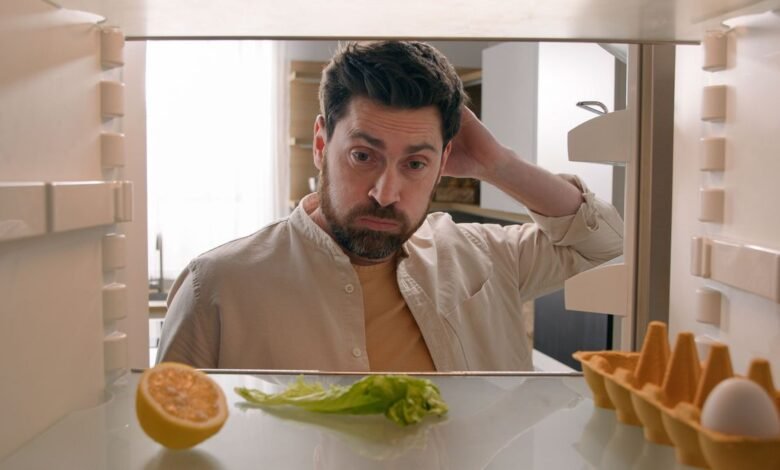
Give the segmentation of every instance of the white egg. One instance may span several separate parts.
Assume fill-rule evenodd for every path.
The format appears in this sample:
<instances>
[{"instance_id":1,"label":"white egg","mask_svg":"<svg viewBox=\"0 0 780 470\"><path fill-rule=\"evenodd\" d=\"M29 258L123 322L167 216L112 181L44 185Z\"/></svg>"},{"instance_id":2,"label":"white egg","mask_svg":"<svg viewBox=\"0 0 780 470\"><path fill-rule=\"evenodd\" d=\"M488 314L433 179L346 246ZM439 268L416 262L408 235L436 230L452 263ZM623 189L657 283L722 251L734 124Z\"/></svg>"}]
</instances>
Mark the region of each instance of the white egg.
<instances>
[{"instance_id":1,"label":"white egg","mask_svg":"<svg viewBox=\"0 0 780 470\"><path fill-rule=\"evenodd\" d=\"M762 438L775 438L780 437L780 418L778 411L768 393L761 387L753 381L742 378L730 378L721 382L713 388L705 402L701 414L701 426L725 434L747 436Z\"/></svg>"}]
</instances>

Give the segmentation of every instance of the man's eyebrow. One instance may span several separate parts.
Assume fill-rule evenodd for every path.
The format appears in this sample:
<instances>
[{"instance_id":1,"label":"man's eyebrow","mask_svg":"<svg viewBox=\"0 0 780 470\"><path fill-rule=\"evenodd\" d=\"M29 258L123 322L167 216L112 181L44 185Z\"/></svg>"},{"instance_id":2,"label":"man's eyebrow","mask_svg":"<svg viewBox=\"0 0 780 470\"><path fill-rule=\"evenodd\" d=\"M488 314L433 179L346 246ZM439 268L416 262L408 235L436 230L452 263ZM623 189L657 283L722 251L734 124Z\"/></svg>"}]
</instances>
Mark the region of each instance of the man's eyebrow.
<instances>
[{"instance_id":1,"label":"man's eyebrow","mask_svg":"<svg viewBox=\"0 0 780 470\"><path fill-rule=\"evenodd\" d=\"M411 145L406 148L407 153L417 153L422 150L429 150L435 153L439 152L434 146L428 143L421 143L423 144Z\"/></svg>"},{"instance_id":2,"label":"man's eyebrow","mask_svg":"<svg viewBox=\"0 0 780 470\"><path fill-rule=\"evenodd\" d=\"M384 141L369 134L359 129L352 129L348 135L352 138L358 138L364 140L373 146L383 150L387 147ZM406 148L406 153L416 153L422 150L429 150L435 153L439 152L431 143L420 143L422 144L411 145Z\"/></svg>"},{"instance_id":3,"label":"man's eyebrow","mask_svg":"<svg viewBox=\"0 0 780 470\"><path fill-rule=\"evenodd\" d=\"M386 147L385 143L380 139L370 135L363 131L359 129L354 129L349 132L349 137L354 138L358 138L364 140L373 146L384 150Z\"/></svg>"}]
</instances>

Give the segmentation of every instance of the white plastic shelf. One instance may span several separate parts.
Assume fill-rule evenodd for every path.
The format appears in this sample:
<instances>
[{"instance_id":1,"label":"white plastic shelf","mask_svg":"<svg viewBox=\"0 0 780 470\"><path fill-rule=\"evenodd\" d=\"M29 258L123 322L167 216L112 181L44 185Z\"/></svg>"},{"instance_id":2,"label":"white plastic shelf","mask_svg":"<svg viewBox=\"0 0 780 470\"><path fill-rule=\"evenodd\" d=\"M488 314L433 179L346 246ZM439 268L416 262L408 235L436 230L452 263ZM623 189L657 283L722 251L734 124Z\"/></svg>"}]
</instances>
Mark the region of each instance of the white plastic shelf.
<instances>
[{"instance_id":1,"label":"white plastic shelf","mask_svg":"<svg viewBox=\"0 0 780 470\"><path fill-rule=\"evenodd\" d=\"M735 243L701 237L693 237L692 241L691 268L691 275L707 278L745 291L750 292L780 303L780 251L753 245Z\"/></svg>"}]
</instances>

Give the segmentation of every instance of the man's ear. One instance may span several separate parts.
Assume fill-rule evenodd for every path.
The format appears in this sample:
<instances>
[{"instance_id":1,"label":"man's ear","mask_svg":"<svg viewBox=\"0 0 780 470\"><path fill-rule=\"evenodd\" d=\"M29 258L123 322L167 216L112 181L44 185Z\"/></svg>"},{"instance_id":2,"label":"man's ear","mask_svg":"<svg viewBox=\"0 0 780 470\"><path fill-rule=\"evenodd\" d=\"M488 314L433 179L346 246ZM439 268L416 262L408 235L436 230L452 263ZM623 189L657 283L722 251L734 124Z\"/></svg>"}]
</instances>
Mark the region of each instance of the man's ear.
<instances>
[{"instance_id":1,"label":"man's ear","mask_svg":"<svg viewBox=\"0 0 780 470\"><path fill-rule=\"evenodd\" d=\"M322 163L324 158L326 145L327 145L327 137L324 117L322 115L318 115L314 123L313 146L313 159L315 167L319 170L322 170Z\"/></svg>"},{"instance_id":2,"label":"man's ear","mask_svg":"<svg viewBox=\"0 0 780 470\"><path fill-rule=\"evenodd\" d=\"M438 175L437 180L437 185L441 181L447 162L452 150L452 140L450 140L444 149L442 153L441 164Z\"/></svg>"}]
</instances>

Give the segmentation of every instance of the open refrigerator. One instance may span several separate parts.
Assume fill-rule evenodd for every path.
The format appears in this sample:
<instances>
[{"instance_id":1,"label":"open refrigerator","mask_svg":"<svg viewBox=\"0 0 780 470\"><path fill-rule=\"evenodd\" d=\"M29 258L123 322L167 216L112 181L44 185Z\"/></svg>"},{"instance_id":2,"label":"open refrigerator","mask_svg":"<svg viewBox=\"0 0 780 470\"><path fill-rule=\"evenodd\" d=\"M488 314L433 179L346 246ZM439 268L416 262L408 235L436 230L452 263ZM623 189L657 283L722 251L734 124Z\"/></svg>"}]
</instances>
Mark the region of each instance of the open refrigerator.
<instances>
[{"instance_id":1,"label":"open refrigerator","mask_svg":"<svg viewBox=\"0 0 780 470\"><path fill-rule=\"evenodd\" d=\"M0 300L0 366L4 376L0 397L0 460L70 412L99 405L105 398L106 387L129 369L148 365L148 322L145 208L144 39L157 38L252 38L403 37L491 40L566 40L628 43L626 109L606 114L573 129L569 136L573 160L624 164L626 241L623 260L580 275L568 281L566 296L571 308L616 315L618 328L612 344L619 349L637 349L649 320L668 320L671 331L696 331L704 348L709 340L729 343L737 372L744 370L751 357L764 356L780 374L780 225L773 202L778 200L780 105L780 18L778 1L646 1L581 3L572 0L546 7L535 2L491 3L477 9L461 2L393 2L368 13L359 2L341 0L311 15L312 6L293 2L272 6L248 0L206 4L87 0L48 1L10 0L0 5ZM710 53L725 60L723 66L705 68Z\"/></svg>"}]
</instances>

